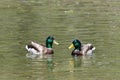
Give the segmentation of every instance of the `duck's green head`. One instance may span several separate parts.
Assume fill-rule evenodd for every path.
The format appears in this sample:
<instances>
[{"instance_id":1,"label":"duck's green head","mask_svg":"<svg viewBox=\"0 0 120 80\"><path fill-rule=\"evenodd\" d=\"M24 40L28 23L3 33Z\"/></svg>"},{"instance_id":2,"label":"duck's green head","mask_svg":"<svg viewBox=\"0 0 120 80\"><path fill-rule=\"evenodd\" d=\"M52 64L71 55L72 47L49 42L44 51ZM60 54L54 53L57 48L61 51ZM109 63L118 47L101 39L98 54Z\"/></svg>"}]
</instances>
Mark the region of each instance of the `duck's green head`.
<instances>
[{"instance_id":1,"label":"duck's green head","mask_svg":"<svg viewBox=\"0 0 120 80\"><path fill-rule=\"evenodd\" d=\"M75 49L80 50L81 50L81 43L78 39L74 39L72 43L69 47L70 50L71 48L75 47Z\"/></svg>"},{"instance_id":2,"label":"duck's green head","mask_svg":"<svg viewBox=\"0 0 120 80\"><path fill-rule=\"evenodd\" d=\"M48 36L46 40L46 47L48 48L52 48L52 44L54 43L54 44L58 45L60 44L56 42L53 36Z\"/></svg>"}]
</instances>

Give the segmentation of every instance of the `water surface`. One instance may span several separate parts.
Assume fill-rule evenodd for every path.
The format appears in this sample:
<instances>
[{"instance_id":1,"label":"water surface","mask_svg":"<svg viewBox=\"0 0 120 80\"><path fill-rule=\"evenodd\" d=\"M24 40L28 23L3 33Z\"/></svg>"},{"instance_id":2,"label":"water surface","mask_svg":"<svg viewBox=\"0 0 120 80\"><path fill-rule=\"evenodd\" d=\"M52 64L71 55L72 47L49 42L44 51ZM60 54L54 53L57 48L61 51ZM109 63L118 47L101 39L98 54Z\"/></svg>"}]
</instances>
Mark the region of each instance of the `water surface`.
<instances>
[{"instance_id":1,"label":"water surface","mask_svg":"<svg viewBox=\"0 0 120 80\"><path fill-rule=\"evenodd\" d=\"M119 55L120 51L119 49L120 45L119 41L120 41L119 33L120 27L120 9L119 11L120 5L120 1L118 0L62 0L0 0L0 29L0 49L1 47L0 54L0 80L120 80L120 72L119 68L120 60ZM26 58L27 51L25 49L25 45L29 43L32 40L36 42L45 44L45 40L48 35L53 35L60 44L59 46L53 45L55 53L52 58L44 59L34 59ZM95 45L96 49L92 57L77 57L73 58L71 55L72 50L68 50L68 46L70 45L72 40L76 38L79 39L83 43L91 43Z\"/></svg>"}]
</instances>

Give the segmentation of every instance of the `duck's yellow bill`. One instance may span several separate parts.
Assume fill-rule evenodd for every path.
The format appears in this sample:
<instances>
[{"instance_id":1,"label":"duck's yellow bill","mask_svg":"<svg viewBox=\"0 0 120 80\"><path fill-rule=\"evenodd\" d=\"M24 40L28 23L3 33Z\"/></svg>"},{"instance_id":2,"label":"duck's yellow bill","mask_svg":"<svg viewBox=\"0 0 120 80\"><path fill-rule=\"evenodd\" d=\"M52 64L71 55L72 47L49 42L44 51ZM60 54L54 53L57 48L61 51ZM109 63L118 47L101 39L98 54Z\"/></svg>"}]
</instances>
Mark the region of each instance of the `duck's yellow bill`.
<instances>
[{"instance_id":1,"label":"duck's yellow bill","mask_svg":"<svg viewBox=\"0 0 120 80\"><path fill-rule=\"evenodd\" d=\"M54 40L53 43L57 45L59 45L59 43L58 42Z\"/></svg>"},{"instance_id":2,"label":"duck's yellow bill","mask_svg":"<svg viewBox=\"0 0 120 80\"><path fill-rule=\"evenodd\" d=\"M68 48L70 49L74 47L74 45L72 43Z\"/></svg>"}]
</instances>

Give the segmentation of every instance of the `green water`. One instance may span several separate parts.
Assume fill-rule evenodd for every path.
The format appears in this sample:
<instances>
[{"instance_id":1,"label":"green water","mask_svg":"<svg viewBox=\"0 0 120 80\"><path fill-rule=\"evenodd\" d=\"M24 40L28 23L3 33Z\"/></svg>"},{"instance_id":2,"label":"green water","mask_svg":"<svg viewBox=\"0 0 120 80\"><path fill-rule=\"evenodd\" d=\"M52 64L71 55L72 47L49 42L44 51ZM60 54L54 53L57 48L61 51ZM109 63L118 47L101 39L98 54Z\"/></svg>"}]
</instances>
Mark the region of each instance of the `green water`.
<instances>
[{"instance_id":1,"label":"green water","mask_svg":"<svg viewBox=\"0 0 120 80\"><path fill-rule=\"evenodd\" d=\"M0 0L0 57L0 80L119 80L120 78L120 57L119 59L120 51L120 30L120 0ZM32 40L36 42L45 44L45 40L48 35L53 35L57 42L61 43L59 46L53 45L53 48L55 53L53 57L49 59L32 59L26 58L27 51L25 49L25 45L29 43ZM93 57L84 57L72 58L71 55L72 50L68 50L68 46L70 45L72 40L76 38L79 39L83 43L91 43L95 45L96 49L94 53Z\"/></svg>"}]
</instances>

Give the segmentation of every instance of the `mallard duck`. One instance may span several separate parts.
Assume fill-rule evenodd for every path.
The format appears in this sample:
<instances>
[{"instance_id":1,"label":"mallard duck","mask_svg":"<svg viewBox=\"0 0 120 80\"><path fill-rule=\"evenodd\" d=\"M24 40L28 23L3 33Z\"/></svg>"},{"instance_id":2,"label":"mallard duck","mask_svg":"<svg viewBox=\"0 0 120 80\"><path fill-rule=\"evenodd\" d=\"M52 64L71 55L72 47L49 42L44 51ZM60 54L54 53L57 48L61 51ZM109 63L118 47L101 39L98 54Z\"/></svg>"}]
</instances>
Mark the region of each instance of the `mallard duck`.
<instances>
[{"instance_id":1,"label":"mallard duck","mask_svg":"<svg viewBox=\"0 0 120 80\"><path fill-rule=\"evenodd\" d=\"M41 55L44 54L53 54L54 52L52 48L52 44L54 43L54 44L58 45L60 44L56 42L53 36L48 36L46 40L46 46L41 44L39 44L35 42L31 41L30 44L26 45L26 47L24 47L28 50L27 51L33 54Z\"/></svg>"},{"instance_id":2,"label":"mallard duck","mask_svg":"<svg viewBox=\"0 0 120 80\"><path fill-rule=\"evenodd\" d=\"M82 45L80 41L78 39L74 39L72 43L68 48L70 49L74 47L74 49L71 54L73 56L85 55L89 54L87 55L94 53L92 52L96 49L95 48L92 44L88 43L89 44L84 44Z\"/></svg>"}]
</instances>

